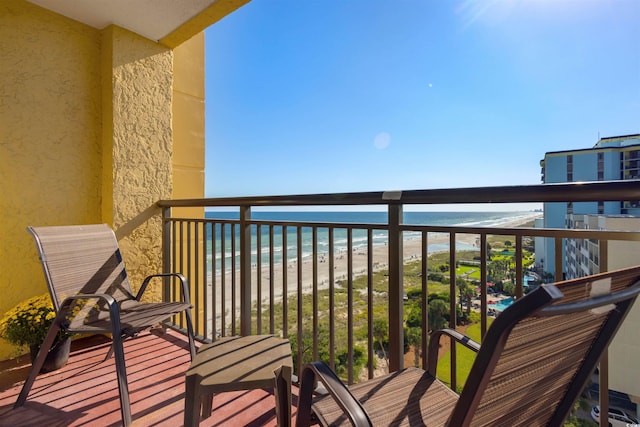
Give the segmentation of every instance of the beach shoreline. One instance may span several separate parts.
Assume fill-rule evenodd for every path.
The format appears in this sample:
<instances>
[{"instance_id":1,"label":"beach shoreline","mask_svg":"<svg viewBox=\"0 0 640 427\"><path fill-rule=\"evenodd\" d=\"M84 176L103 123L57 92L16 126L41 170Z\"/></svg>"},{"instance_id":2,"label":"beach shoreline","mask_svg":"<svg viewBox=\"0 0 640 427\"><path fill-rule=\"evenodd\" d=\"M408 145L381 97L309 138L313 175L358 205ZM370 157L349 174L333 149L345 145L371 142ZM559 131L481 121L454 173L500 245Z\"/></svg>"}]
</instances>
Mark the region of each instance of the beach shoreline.
<instances>
[{"instance_id":1,"label":"beach shoreline","mask_svg":"<svg viewBox=\"0 0 640 427\"><path fill-rule=\"evenodd\" d=\"M314 289L314 276L318 291L329 288L330 274L329 267L330 263L326 255L319 255L314 267L313 257L304 257L300 266L297 259L289 260L286 264L286 295L293 295L300 291L304 293L311 293ZM334 254L333 267L333 281L347 280L350 271L353 278L368 274L368 263L367 248L357 247L350 254L345 250L340 250ZM272 299L276 303L282 301L285 266L280 262L273 265L273 269L270 274L270 266L262 264L260 273L261 305L269 304ZM422 258L423 243L420 237L403 239L403 258L405 262L418 260ZM379 271L388 267L388 249L386 244L373 245L373 272ZM503 222L496 224L493 228L514 228L522 226L542 216L541 212L531 212L531 215L524 215L518 219L508 218ZM442 251L448 251L449 237L448 233L428 233L426 247L433 245L439 245L447 248ZM457 233L456 238L456 244L463 244L468 247L477 247L478 234L467 234ZM252 305L258 301L258 268L254 265L251 270L251 278L252 288L251 293ZM231 274L235 274L235 283L239 283L239 271L232 272L228 271L225 277L225 283L228 287L234 280ZM221 274L216 274L216 285L217 301L221 301L221 293L219 288L222 281ZM227 291L225 299L225 311L231 311L231 292ZM235 308L239 311L239 291L236 296ZM213 291L212 281L210 276L208 282L210 291ZM273 281L274 296L270 295L271 281ZM429 255L439 251L429 251Z\"/></svg>"}]
</instances>

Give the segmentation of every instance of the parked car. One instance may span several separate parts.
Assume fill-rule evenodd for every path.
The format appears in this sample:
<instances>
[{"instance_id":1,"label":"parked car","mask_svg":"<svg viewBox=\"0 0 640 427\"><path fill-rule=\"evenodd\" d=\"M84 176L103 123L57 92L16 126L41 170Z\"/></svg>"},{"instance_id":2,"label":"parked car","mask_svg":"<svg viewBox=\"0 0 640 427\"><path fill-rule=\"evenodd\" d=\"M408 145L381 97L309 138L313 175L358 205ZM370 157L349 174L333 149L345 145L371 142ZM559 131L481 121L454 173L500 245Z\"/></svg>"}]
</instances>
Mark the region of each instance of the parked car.
<instances>
[{"instance_id":1,"label":"parked car","mask_svg":"<svg viewBox=\"0 0 640 427\"><path fill-rule=\"evenodd\" d=\"M619 409L613 408L609 408L608 419L608 423L610 427L623 427L640 426L640 422L624 411ZM600 419L600 409L599 405L597 405L591 409L591 417L595 422L599 423Z\"/></svg>"},{"instance_id":2,"label":"parked car","mask_svg":"<svg viewBox=\"0 0 640 427\"><path fill-rule=\"evenodd\" d=\"M609 390L608 394L609 398L609 403L610 407L615 407L619 408L623 410L627 413L634 413L636 410L636 404L632 402L627 394L613 390ZM591 384L588 390L590 398L598 403L599 400L599 384Z\"/></svg>"}]
</instances>

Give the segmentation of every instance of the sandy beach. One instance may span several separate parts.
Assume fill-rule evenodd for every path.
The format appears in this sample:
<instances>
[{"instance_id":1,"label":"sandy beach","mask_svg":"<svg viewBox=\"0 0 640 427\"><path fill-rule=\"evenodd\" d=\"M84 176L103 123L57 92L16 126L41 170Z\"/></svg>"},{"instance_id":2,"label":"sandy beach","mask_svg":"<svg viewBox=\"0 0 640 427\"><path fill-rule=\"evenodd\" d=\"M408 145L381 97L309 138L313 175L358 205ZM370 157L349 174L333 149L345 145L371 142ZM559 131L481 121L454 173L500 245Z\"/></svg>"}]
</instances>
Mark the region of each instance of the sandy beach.
<instances>
[{"instance_id":1,"label":"sandy beach","mask_svg":"<svg viewBox=\"0 0 640 427\"><path fill-rule=\"evenodd\" d=\"M303 293L310 293L313 289L313 279L316 275L318 289L328 289L330 279L329 268L329 260L327 254L318 254L317 270L314 275L314 267L311 257L304 258L300 270L297 260L289 260L286 266L281 263L274 264L272 277L270 277L269 265L262 265L260 273L256 267L252 268L252 301L256 303L258 296L257 288L258 280L258 272L261 277L261 295L262 305L268 304L270 299L269 288L272 279L274 284L274 299L276 303L282 300L283 290L283 273L286 269L287 281L287 294L297 294L299 285L298 276L302 276L300 282ZM356 277L367 273L367 248L355 248L351 255L352 275ZM345 251L334 253L334 281L347 279L349 270L349 254ZM403 243L403 257L406 262L412 260L421 259L423 244L421 237L413 239L405 239ZM373 249L373 266L374 272L388 267L388 249L386 245L375 245ZM530 216L524 216L517 221L499 223L496 227L510 228L521 226L542 215L533 211ZM442 233L429 233L427 240L427 245L440 244L449 244L449 235ZM473 234L456 234L456 242L477 247L477 240L480 236ZM225 284L227 288L225 299L225 311L229 312L231 308L231 295L230 286L232 282L231 272L227 272L225 279ZM221 279L219 273L216 278L217 300L221 299L220 289ZM236 285L240 283L239 273L235 272ZM239 309L239 292L237 292L236 309Z\"/></svg>"}]
</instances>

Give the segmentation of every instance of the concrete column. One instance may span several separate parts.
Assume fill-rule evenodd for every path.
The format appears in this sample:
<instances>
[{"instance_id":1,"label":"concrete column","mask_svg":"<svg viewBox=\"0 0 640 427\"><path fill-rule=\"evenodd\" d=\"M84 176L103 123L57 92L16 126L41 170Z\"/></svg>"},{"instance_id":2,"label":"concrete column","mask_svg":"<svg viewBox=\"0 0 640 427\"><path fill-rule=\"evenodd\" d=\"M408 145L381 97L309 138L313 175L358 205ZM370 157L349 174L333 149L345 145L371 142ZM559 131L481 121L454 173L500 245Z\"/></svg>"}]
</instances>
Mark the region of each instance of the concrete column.
<instances>
[{"instance_id":1,"label":"concrete column","mask_svg":"<svg viewBox=\"0 0 640 427\"><path fill-rule=\"evenodd\" d=\"M172 163L173 142L172 119L173 54L170 49L116 26L111 26L103 30L102 57L102 107L103 112L102 147L102 213L103 221L110 223L116 232L133 286L139 284L143 277L151 273L160 272L162 259L161 244L162 228L160 210L154 205L158 200L172 197Z\"/></svg>"}]
</instances>

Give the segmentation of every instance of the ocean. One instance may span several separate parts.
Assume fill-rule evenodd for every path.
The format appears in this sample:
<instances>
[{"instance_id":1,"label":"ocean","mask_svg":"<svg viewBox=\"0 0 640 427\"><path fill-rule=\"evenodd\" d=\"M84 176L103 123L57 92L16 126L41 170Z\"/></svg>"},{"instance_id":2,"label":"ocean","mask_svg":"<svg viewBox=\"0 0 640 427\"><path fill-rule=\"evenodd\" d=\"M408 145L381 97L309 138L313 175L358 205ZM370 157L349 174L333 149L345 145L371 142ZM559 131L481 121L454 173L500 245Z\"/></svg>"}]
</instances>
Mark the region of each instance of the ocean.
<instances>
[{"instance_id":1,"label":"ocean","mask_svg":"<svg viewBox=\"0 0 640 427\"><path fill-rule=\"evenodd\" d=\"M523 221L531 217L536 213L530 212L405 212L403 220L404 224L419 225L450 226L489 227L516 221ZM387 224L387 212L317 211L252 211L252 219L268 221L307 222L358 224ZM232 256L231 241L231 225L217 223L214 231L207 229L207 251L210 267L214 258L211 251L215 240L215 270L219 271L224 252L226 268L230 265ZM287 248L287 261L297 259L297 233L295 227L287 227L287 243L283 244L283 227L277 226L273 228L273 243L274 261L280 264L284 252L283 248ZM252 266L257 263L258 253L264 266L269 260L269 227L262 227L261 238L261 248L257 248L256 238L257 228L252 226ZM303 227L301 231L302 251L303 260L312 256L313 246L313 235L311 227ZM329 234L327 228L319 228L317 234L317 251L320 256L327 255L329 248ZM340 253L347 250L347 229L334 229L334 253ZM368 239L366 230L354 229L352 234L353 250L366 248ZM238 220L240 215L236 212L222 211L207 211L205 215L207 219ZM373 245L386 245L388 239L387 232L383 230L374 230L372 235ZM429 245L427 249L429 253L448 250L448 244L437 243ZM456 250L477 249L473 246L458 241ZM418 237L416 233L404 233L404 240ZM236 244L235 251L236 261L239 261L239 244ZM236 236L239 230L235 227Z\"/></svg>"}]
</instances>

